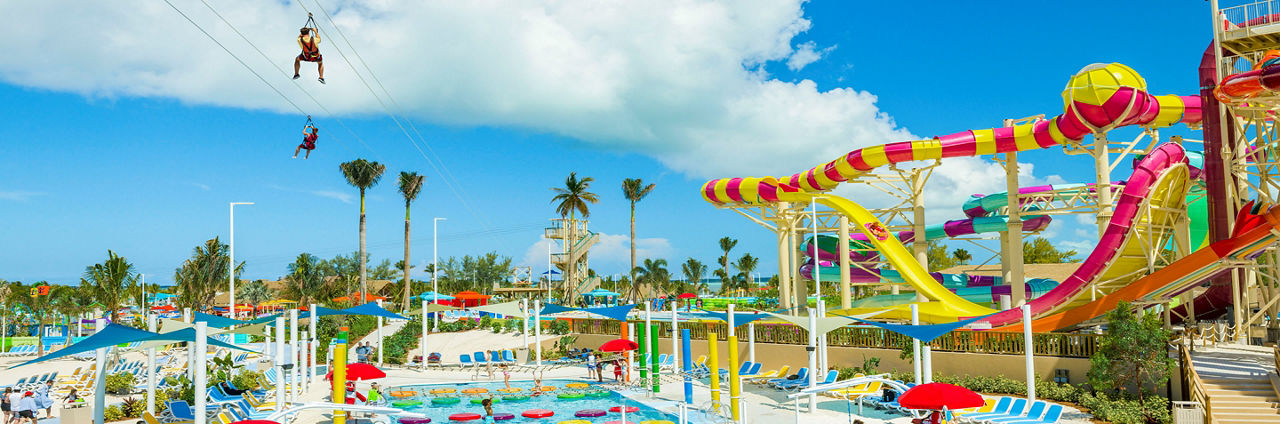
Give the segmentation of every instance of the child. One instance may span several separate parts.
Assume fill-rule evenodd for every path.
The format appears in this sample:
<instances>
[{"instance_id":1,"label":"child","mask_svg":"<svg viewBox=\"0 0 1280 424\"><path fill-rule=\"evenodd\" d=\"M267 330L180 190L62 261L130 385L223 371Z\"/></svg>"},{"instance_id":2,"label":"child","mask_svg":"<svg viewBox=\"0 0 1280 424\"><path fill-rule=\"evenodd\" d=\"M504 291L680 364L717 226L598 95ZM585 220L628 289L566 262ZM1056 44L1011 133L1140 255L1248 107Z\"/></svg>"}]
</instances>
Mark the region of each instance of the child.
<instances>
[{"instance_id":1,"label":"child","mask_svg":"<svg viewBox=\"0 0 1280 424\"><path fill-rule=\"evenodd\" d=\"M596 372L597 364L597 358L594 353L594 351L589 351L588 354L586 367L587 365L588 374L587 378L589 379L595 376Z\"/></svg>"},{"instance_id":2,"label":"child","mask_svg":"<svg viewBox=\"0 0 1280 424\"><path fill-rule=\"evenodd\" d=\"M77 402L81 399L79 396L76 388L71 388L69 394L64 398L64 402L69 406Z\"/></svg>"},{"instance_id":3,"label":"child","mask_svg":"<svg viewBox=\"0 0 1280 424\"><path fill-rule=\"evenodd\" d=\"M504 377L504 382L507 389L511 389L510 380L510 375L507 364L501 364L500 367L502 373Z\"/></svg>"},{"instance_id":4,"label":"child","mask_svg":"<svg viewBox=\"0 0 1280 424\"><path fill-rule=\"evenodd\" d=\"M541 381L542 381L541 377L535 374L534 379L534 386L532 389L532 396L540 396L542 393L541 389L542 387Z\"/></svg>"},{"instance_id":5,"label":"child","mask_svg":"<svg viewBox=\"0 0 1280 424\"><path fill-rule=\"evenodd\" d=\"M495 422L493 415L492 402L493 397L491 394L490 397L481 401L483 407L485 412L485 416L483 418L483 424L494 424Z\"/></svg>"},{"instance_id":6,"label":"child","mask_svg":"<svg viewBox=\"0 0 1280 424\"><path fill-rule=\"evenodd\" d=\"M623 374L623 367L620 361L613 361L613 369L615 380L615 382L621 382Z\"/></svg>"}]
</instances>

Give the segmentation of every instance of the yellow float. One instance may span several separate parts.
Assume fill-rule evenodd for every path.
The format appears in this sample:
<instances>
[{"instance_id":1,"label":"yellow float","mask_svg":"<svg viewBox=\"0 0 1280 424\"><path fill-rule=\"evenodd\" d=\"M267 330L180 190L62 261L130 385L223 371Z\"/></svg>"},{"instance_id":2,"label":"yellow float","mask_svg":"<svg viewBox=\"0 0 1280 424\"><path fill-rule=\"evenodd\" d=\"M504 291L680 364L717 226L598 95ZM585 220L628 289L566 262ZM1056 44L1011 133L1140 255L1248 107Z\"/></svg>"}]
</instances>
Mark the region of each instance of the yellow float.
<instances>
[{"instance_id":1,"label":"yellow float","mask_svg":"<svg viewBox=\"0 0 1280 424\"><path fill-rule=\"evenodd\" d=\"M467 388L469 389L464 389L460 392L467 394L479 394L488 393L488 389L482 388Z\"/></svg>"},{"instance_id":2,"label":"yellow float","mask_svg":"<svg viewBox=\"0 0 1280 424\"><path fill-rule=\"evenodd\" d=\"M399 391L389 391L388 396L395 398L404 398L416 396L418 395L418 392L410 390L403 390Z\"/></svg>"},{"instance_id":3,"label":"yellow float","mask_svg":"<svg viewBox=\"0 0 1280 424\"><path fill-rule=\"evenodd\" d=\"M566 388L579 389L583 389L589 387L589 384L585 383L569 383L564 385Z\"/></svg>"},{"instance_id":4,"label":"yellow float","mask_svg":"<svg viewBox=\"0 0 1280 424\"><path fill-rule=\"evenodd\" d=\"M557 424L592 424L591 422L587 420L576 419L574 420L567 420L558 422Z\"/></svg>"},{"instance_id":5,"label":"yellow float","mask_svg":"<svg viewBox=\"0 0 1280 424\"><path fill-rule=\"evenodd\" d=\"M495 391L502 393L515 393L520 392L524 389L518 388L513 388L504 388L498 389Z\"/></svg>"},{"instance_id":6,"label":"yellow float","mask_svg":"<svg viewBox=\"0 0 1280 424\"><path fill-rule=\"evenodd\" d=\"M455 389L449 388L440 388L438 389L433 389L428 392L431 394L446 394L455 393L456 391Z\"/></svg>"}]
</instances>

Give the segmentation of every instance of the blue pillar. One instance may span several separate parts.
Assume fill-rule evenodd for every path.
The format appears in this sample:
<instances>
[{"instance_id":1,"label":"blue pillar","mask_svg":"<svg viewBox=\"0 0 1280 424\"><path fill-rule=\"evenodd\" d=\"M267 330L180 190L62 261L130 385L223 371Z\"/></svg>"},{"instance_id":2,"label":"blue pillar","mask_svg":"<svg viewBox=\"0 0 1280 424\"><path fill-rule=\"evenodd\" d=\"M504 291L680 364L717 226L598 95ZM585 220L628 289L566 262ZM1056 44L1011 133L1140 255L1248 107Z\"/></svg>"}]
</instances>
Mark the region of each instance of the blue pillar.
<instances>
[{"instance_id":1,"label":"blue pillar","mask_svg":"<svg viewBox=\"0 0 1280 424\"><path fill-rule=\"evenodd\" d=\"M693 405L693 389L691 373L692 364L691 355L690 329L681 329L682 347L682 366L684 373L684 395L686 404Z\"/></svg>"}]
</instances>

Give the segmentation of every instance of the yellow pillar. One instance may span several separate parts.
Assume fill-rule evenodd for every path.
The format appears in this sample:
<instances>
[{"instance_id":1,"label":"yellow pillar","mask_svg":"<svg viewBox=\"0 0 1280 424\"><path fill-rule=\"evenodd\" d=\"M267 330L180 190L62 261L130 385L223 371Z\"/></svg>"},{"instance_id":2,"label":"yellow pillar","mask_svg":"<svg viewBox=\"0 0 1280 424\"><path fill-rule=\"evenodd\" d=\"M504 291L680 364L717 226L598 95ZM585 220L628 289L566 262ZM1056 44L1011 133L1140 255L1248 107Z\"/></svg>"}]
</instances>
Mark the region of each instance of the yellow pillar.
<instances>
[{"instance_id":1,"label":"yellow pillar","mask_svg":"<svg viewBox=\"0 0 1280 424\"><path fill-rule=\"evenodd\" d=\"M851 281L850 272L851 272L849 240L849 216L841 215L839 220L838 239L838 248L840 276L840 289L841 309L847 309L851 307Z\"/></svg>"},{"instance_id":2,"label":"yellow pillar","mask_svg":"<svg viewBox=\"0 0 1280 424\"><path fill-rule=\"evenodd\" d=\"M729 372L730 396L730 405L732 418L736 423L740 418L739 402L740 396L740 383L738 369L740 365L738 361L738 341L736 336L728 336L728 347L729 361L728 368Z\"/></svg>"},{"instance_id":3,"label":"yellow pillar","mask_svg":"<svg viewBox=\"0 0 1280 424\"><path fill-rule=\"evenodd\" d=\"M334 355L331 369L333 373L332 384L332 392L331 399L333 403L345 404L346 365L347 346L345 342L336 345L334 349ZM335 410L332 419L332 424L346 424L346 412L339 410Z\"/></svg>"},{"instance_id":4,"label":"yellow pillar","mask_svg":"<svg viewBox=\"0 0 1280 424\"><path fill-rule=\"evenodd\" d=\"M714 333L708 333L708 367L710 371L710 383L711 397L715 405L721 403L720 387L718 371L718 334Z\"/></svg>"}]
</instances>

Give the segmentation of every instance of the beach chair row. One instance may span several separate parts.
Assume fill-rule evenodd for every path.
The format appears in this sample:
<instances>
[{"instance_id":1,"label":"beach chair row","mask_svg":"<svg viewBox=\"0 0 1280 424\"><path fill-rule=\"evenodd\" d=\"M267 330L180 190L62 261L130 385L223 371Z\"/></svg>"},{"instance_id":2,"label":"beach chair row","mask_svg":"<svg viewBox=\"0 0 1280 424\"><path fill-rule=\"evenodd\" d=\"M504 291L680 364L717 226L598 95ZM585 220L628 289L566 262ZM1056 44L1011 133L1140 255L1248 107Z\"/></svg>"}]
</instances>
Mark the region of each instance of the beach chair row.
<instances>
[{"instance_id":1,"label":"beach chair row","mask_svg":"<svg viewBox=\"0 0 1280 424\"><path fill-rule=\"evenodd\" d=\"M484 352L477 351L470 355L464 354L459 355L460 366L464 368L469 367L504 364L515 365L516 363L514 352L510 350L503 350L499 351L491 351L487 354Z\"/></svg>"},{"instance_id":2,"label":"beach chair row","mask_svg":"<svg viewBox=\"0 0 1280 424\"><path fill-rule=\"evenodd\" d=\"M1038 400L1030 403L1026 399L1020 398L1002 397L995 401L988 411L984 412L980 410L970 413L955 413L955 420L959 422L998 424L1048 424L1058 422L1063 412L1063 406Z\"/></svg>"},{"instance_id":3,"label":"beach chair row","mask_svg":"<svg viewBox=\"0 0 1280 424\"><path fill-rule=\"evenodd\" d=\"M46 373L42 375L35 375L28 377L19 379L15 384L7 386L0 386L0 389L11 387L15 389L22 389L22 390L34 388L44 384L50 381L57 381L58 372Z\"/></svg>"}]
</instances>

